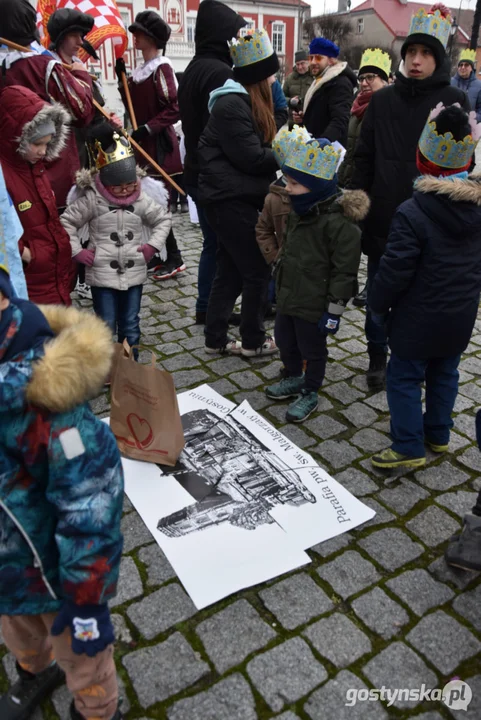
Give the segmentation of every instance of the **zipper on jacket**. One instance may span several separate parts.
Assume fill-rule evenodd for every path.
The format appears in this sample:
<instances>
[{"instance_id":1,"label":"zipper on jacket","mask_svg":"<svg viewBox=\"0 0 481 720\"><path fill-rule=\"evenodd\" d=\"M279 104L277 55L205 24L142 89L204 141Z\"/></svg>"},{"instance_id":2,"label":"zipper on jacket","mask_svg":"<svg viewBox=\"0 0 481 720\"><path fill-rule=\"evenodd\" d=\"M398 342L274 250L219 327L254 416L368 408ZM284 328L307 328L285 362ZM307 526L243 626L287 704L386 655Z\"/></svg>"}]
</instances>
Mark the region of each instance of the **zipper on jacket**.
<instances>
[{"instance_id":1,"label":"zipper on jacket","mask_svg":"<svg viewBox=\"0 0 481 720\"><path fill-rule=\"evenodd\" d=\"M53 599L58 600L58 598L47 579L44 573L43 565L40 557L36 549L28 535L16 518L0 498L0 505L12 521L19 531L27 543L34 557L34 567L40 569L42 578L49 592Z\"/></svg>"}]
</instances>

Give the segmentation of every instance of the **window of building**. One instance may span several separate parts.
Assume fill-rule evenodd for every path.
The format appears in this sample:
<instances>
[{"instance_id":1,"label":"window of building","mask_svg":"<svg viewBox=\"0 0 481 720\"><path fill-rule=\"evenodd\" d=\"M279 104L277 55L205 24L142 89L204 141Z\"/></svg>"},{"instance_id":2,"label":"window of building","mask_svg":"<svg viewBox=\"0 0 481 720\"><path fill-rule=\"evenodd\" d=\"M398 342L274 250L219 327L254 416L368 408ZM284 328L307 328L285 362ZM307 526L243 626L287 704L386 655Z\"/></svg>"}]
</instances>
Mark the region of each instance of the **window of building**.
<instances>
[{"instance_id":1,"label":"window of building","mask_svg":"<svg viewBox=\"0 0 481 720\"><path fill-rule=\"evenodd\" d=\"M255 22L251 19L247 18L244 18L248 24L240 30L240 37L244 37L251 32L255 30Z\"/></svg>"},{"instance_id":2,"label":"window of building","mask_svg":"<svg viewBox=\"0 0 481 720\"><path fill-rule=\"evenodd\" d=\"M192 43L194 42L195 38L195 32L196 18L194 17L187 17L187 42Z\"/></svg>"},{"instance_id":3,"label":"window of building","mask_svg":"<svg viewBox=\"0 0 481 720\"><path fill-rule=\"evenodd\" d=\"M272 43L274 51L279 54L285 54L285 33L286 27L283 22L274 22L272 26Z\"/></svg>"},{"instance_id":4,"label":"window of building","mask_svg":"<svg viewBox=\"0 0 481 720\"><path fill-rule=\"evenodd\" d=\"M362 18L358 18L357 21L357 34L362 34L364 31L364 19Z\"/></svg>"}]
</instances>

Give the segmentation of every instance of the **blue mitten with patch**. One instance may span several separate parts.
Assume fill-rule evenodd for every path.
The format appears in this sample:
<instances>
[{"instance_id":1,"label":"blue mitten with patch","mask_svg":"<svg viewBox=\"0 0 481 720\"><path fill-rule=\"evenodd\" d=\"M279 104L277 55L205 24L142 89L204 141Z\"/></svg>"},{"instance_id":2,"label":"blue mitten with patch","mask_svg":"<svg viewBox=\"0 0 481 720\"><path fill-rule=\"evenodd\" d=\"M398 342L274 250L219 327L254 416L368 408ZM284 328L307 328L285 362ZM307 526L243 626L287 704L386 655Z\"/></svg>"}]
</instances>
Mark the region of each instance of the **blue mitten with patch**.
<instances>
[{"instance_id":1,"label":"blue mitten with patch","mask_svg":"<svg viewBox=\"0 0 481 720\"><path fill-rule=\"evenodd\" d=\"M330 334L335 335L339 328L341 319L341 315L335 315L325 311L322 317L318 324L318 327L321 332L326 335Z\"/></svg>"},{"instance_id":2,"label":"blue mitten with patch","mask_svg":"<svg viewBox=\"0 0 481 720\"><path fill-rule=\"evenodd\" d=\"M62 634L68 626L71 631L72 642L71 646L74 653L79 655L85 654L92 658L115 641L114 631L110 616L110 612L107 604L95 605L79 605L66 601L52 624L51 633L54 637Z\"/></svg>"}]
</instances>

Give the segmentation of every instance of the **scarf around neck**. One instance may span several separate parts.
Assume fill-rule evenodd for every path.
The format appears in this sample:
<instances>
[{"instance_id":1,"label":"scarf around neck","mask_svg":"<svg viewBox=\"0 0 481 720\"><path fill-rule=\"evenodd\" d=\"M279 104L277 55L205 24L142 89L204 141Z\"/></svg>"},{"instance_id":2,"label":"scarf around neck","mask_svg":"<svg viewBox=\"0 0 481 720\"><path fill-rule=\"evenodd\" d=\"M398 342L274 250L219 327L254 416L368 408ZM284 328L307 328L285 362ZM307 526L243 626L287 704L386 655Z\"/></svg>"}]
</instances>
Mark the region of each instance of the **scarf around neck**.
<instances>
[{"instance_id":1,"label":"scarf around neck","mask_svg":"<svg viewBox=\"0 0 481 720\"><path fill-rule=\"evenodd\" d=\"M373 94L373 90L369 90L358 94L355 99L351 110L351 114L355 116L358 120L362 119L366 111Z\"/></svg>"}]
</instances>

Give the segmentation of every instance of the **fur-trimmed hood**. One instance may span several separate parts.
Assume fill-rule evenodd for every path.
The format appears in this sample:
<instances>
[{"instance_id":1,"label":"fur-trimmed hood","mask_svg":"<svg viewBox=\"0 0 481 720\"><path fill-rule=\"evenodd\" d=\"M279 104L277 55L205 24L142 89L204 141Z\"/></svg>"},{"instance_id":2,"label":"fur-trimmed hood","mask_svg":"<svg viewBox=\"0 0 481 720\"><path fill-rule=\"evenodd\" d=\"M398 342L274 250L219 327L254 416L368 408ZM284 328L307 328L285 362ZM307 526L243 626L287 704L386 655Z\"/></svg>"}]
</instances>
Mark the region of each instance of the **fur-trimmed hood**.
<instances>
[{"instance_id":1,"label":"fur-trimmed hood","mask_svg":"<svg viewBox=\"0 0 481 720\"><path fill-rule=\"evenodd\" d=\"M426 175L419 178L415 181L415 190L421 193L432 193L446 197L455 202L466 202L481 206L481 174L477 175L472 175L467 178L448 177L444 178L440 178Z\"/></svg>"},{"instance_id":2,"label":"fur-trimmed hood","mask_svg":"<svg viewBox=\"0 0 481 720\"><path fill-rule=\"evenodd\" d=\"M413 202L429 219L432 223L440 227L459 243L469 241L473 234L477 235L481 222L481 175L471 175L466 178L454 177L439 178L431 176L422 176L415 181L414 186Z\"/></svg>"},{"instance_id":3,"label":"fur-trimmed hood","mask_svg":"<svg viewBox=\"0 0 481 720\"><path fill-rule=\"evenodd\" d=\"M26 389L26 398L29 403L56 413L66 412L98 395L102 388L110 372L113 352L113 344L111 332L105 323L95 315L71 307L47 306L39 306L56 337L45 344L44 355L34 363L32 374Z\"/></svg>"},{"instance_id":4,"label":"fur-trimmed hood","mask_svg":"<svg viewBox=\"0 0 481 720\"><path fill-rule=\"evenodd\" d=\"M57 159L65 147L69 130L70 115L60 103L47 103L36 94L27 88L13 85L3 89L0 94L0 134L4 148L13 160L15 156L18 162L18 153L24 159L28 146L40 125L51 122L55 125L56 132L48 146L45 161L48 162Z\"/></svg>"},{"instance_id":5,"label":"fur-trimmed hood","mask_svg":"<svg viewBox=\"0 0 481 720\"><path fill-rule=\"evenodd\" d=\"M149 177L143 168L137 167L137 176L141 183L142 191L164 208L167 208L169 200L169 194L163 182ZM76 174L76 183L69 192L67 199L67 205L71 204L80 197L82 197L88 189L98 192L95 182L96 170L91 170L81 169Z\"/></svg>"},{"instance_id":6,"label":"fur-trimmed hood","mask_svg":"<svg viewBox=\"0 0 481 720\"><path fill-rule=\"evenodd\" d=\"M336 201L341 206L343 215L353 222L357 223L365 219L368 213L370 206L370 201L368 196L363 190L344 190L340 196Z\"/></svg>"}]
</instances>

